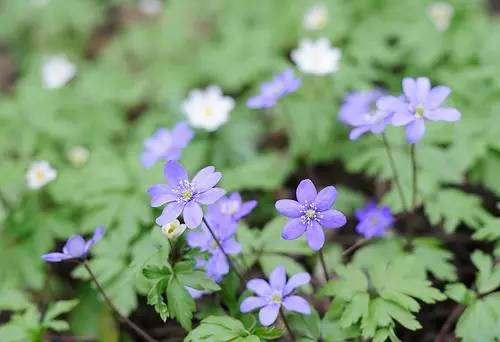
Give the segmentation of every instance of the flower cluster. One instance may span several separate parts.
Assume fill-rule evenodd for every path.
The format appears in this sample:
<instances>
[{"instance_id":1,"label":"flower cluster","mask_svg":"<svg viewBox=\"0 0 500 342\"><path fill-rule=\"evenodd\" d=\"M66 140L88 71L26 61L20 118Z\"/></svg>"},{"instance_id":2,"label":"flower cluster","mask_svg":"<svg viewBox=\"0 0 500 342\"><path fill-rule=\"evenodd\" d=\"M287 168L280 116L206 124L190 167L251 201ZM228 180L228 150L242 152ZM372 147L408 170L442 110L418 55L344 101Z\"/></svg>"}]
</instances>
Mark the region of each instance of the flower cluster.
<instances>
[{"instance_id":1,"label":"flower cluster","mask_svg":"<svg viewBox=\"0 0 500 342\"><path fill-rule=\"evenodd\" d=\"M346 98L339 114L340 120L355 127L350 135L350 139L356 139L364 133L369 132L377 134L382 133L388 124L406 127L406 135L408 143L414 144L422 138L425 132L425 121L458 121L462 115L454 108L440 106L449 95L451 91L448 87L442 86L431 87L430 79L424 77L414 78L405 78L402 83L404 93L399 96L384 96L379 90L351 94ZM376 108L372 109L376 104Z\"/></svg>"}]
</instances>

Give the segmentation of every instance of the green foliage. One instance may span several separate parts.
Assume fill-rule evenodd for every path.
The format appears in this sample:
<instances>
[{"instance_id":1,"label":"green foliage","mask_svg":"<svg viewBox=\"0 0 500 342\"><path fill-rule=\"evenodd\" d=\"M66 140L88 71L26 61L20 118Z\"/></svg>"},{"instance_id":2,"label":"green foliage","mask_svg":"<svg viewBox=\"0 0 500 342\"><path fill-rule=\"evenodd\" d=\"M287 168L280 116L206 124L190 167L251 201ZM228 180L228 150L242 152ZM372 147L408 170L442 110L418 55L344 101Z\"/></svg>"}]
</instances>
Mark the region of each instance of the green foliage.
<instances>
[{"instance_id":1,"label":"green foliage","mask_svg":"<svg viewBox=\"0 0 500 342\"><path fill-rule=\"evenodd\" d=\"M281 337L282 333L279 329L273 328L269 328L257 327L249 331L245 327L242 322L229 316L209 316L201 321L199 326L191 331L186 338L185 341L208 341L216 342L220 341L255 342L263 340L272 340Z\"/></svg>"},{"instance_id":2,"label":"green foliage","mask_svg":"<svg viewBox=\"0 0 500 342\"><path fill-rule=\"evenodd\" d=\"M25 309L13 315L8 323L0 326L0 340L10 342L25 340L39 341L48 330L60 332L69 330L69 325L66 321L59 318L60 316L68 313L78 304L78 300L67 300L65 301L58 301L52 304L48 307L46 312L42 315L34 305L30 305Z\"/></svg>"},{"instance_id":3,"label":"green foliage","mask_svg":"<svg viewBox=\"0 0 500 342\"><path fill-rule=\"evenodd\" d=\"M430 282L422 279L413 273L413 260L410 256L385 263L378 263L369 268L359 267L352 265L337 267L338 279L330 280L319 292L319 296L335 296L338 306L334 308L338 313L340 326L345 329L355 326L360 328L362 336L380 339L382 335L393 335L396 322L408 329L413 330L421 328L414 314L421 310L417 299L427 304L431 304L446 298L438 290L432 287ZM332 313L330 317L336 317Z\"/></svg>"}]
</instances>

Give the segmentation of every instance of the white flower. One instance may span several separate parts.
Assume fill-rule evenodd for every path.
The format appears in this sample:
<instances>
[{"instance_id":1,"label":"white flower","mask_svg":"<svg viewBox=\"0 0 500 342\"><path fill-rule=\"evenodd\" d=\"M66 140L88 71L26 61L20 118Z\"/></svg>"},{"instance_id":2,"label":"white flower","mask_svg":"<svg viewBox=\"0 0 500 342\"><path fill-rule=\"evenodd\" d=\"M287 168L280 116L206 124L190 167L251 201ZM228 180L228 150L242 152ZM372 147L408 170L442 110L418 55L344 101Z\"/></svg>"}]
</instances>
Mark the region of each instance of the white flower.
<instances>
[{"instance_id":1,"label":"white flower","mask_svg":"<svg viewBox=\"0 0 500 342\"><path fill-rule=\"evenodd\" d=\"M303 21L303 25L305 29L310 30L318 30L322 29L326 26L328 19L328 10L324 5L318 4L308 10L304 16Z\"/></svg>"},{"instance_id":2,"label":"white flower","mask_svg":"<svg viewBox=\"0 0 500 342\"><path fill-rule=\"evenodd\" d=\"M90 153L88 149L82 146L76 146L69 150L67 156L70 162L75 166L80 167L84 165L88 161Z\"/></svg>"},{"instance_id":3,"label":"white flower","mask_svg":"<svg viewBox=\"0 0 500 342\"><path fill-rule=\"evenodd\" d=\"M454 13L454 7L448 3L444 2L436 2L431 4L427 7L427 11L428 15L436 27L439 31L443 31L447 30L453 17Z\"/></svg>"},{"instance_id":4,"label":"white flower","mask_svg":"<svg viewBox=\"0 0 500 342\"><path fill-rule=\"evenodd\" d=\"M52 168L50 164L46 161L34 161L30 166L27 172L26 177L27 184L30 189L36 189L40 188L46 184L50 182L56 178L57 174L56 170Z\"/></svg>"},{"instance_id":5,"label":"white flower","mask_svg":"<svg viewBox=\"0 0 500 342\"><path fill-rule=\"evenodd\" d=\"M182 104L182 108L186 115L191 126L195 128L202 128L208 131L214 131L222 125L228 120L230 111L234 108L234 101L231 97L223 96L221 89L216 86L210 86L203 90L196 89L190 92L188 97Z\"/></svg>"},{"instance_id":6,"label":"white flower","mask_svg":"<svg viewBox=\"0 0 500 342\"><path fill-rule=\"evenodd\" d=\"M64 54L56 55L44 58L42 67L41 72L42 80L46 88L50 89L59 88L63 86L68 82L75 76L76 72L76 66L70 62Z\"/></svg>"},{"instance_id":7,"label":"white flower","mask_svg":"<svg viewBox=\"0 0 500 342\"><path fill-rule=\"evenodd\" d=\"M157 14L161 11L162 7L162 4L160 0L138 0L137 6L140 12L146 15L152 16Z\"/></svg>"},{"instance_id":8,"label":"white flower","mask_svg":"<svg viewBox=\"0 0 500 342\"><path fill-rule=\"evenodd\" d=\"M339 61L341 57L341 50L337 48L332 47L328 39L326 38L319 38L318 40L314 41L307 39L301 41L298 48L292 51L291 57L294 62L302 72L318 75L324 75L336 72L339 67Z\"/></svg>"},{"instance_id":9,"label":"white flower","mask_svg":"<svg viewBox=\"0 0 500 342\"><path fill-rule=\"evenodd\" d=\"M174 240L184 233L183 232L187 229L185 224L180 224L179 220L175 220L161 227L161 231L171 240Z\"/></svg>"}]
</instances>

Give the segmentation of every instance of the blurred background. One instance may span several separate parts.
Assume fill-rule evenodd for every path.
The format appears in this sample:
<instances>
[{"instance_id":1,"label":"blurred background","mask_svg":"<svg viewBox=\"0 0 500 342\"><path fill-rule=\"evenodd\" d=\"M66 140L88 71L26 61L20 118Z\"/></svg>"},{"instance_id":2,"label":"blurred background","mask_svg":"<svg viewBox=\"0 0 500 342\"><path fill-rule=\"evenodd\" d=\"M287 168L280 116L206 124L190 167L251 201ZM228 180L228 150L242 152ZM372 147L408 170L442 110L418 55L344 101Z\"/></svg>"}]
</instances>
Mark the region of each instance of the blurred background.
<instances>
[{"instance_id":1,"label":"blurred background","mask_svg":"<svg viewBox=\"0 0 500 342\"><path fill-rule=\"evenodd\" d=\"M333 183L340 189L339 208L350 214L368 198L378 198L400 210L396 192L387 188L391 175L382 146L371 136L354 143L347 140L349 129L337 121L338 108L347 92L381 87L397 95L402 77L423 75L454 90L449 101L464 114L458 125L433 124L418 150L422 177L420 193L427 201L425 212L430 220L417 227L423 232L443 236L429 227L439 224L448 234L455 233L448 244L459 256L459 276L465 280L473 276L467 254L475 243L462 229L473 229L492 216L498 216L500 156L500 22L496 16L500 1L449 0L436 9L434 1L412 0L252 1L136 0L1 0L0 5L0 311L0 324L10 321L17 313L33 340L45 334L56 341L56 336L99 336L103 341L132 340L124 335L90 286L78 279L86 276L71 265L48 266L41 261L40 254L57 249L72 234L89 234L100 224L108 225L108 237L95 247L95 270L120 310L159 336L178 338L184 334L171 320L165 326L144 300L147 288L140 264L154 245L150 237L155 220L145 190L162 179L162 162L147 170L138 160L145 140L159 128L168 128L186 119L181 107L190 90L216 84L236 102L228 121L213 133L197 129L191 142L183 151L181 161L192 172L206 165L214 165L224 173L221 185L229 191L242 191L246 198L258 198L259 206L249 219L251 227L261 227L274 216L274 201L291 193L300 178L309 177L322 186ZM324 36L343 52L337 73L323 77L300 74L289 56L303 38L315 39ZM246 107L248 98L258 93L261 83L288 67L292 67L304 82L300 90L270 110L253 110ZM73 298L81 300L68 316L69 330L57 332L39 326L40 316L52 301ZM48 161L57 174L47 185L35 190L28 185L25 174L34 161ZM390 131L389 135L399 167L408 169L409 159L401 131ZM351 232L338 237L337 244L351 243L357 237ZM422 319L441 322L446 315L427 312ZM409 172L401 177L409 189ZM320 13L309 13L320 5ZM411 337L424 338L426 332Z\"/></svg>"}]
</instances>

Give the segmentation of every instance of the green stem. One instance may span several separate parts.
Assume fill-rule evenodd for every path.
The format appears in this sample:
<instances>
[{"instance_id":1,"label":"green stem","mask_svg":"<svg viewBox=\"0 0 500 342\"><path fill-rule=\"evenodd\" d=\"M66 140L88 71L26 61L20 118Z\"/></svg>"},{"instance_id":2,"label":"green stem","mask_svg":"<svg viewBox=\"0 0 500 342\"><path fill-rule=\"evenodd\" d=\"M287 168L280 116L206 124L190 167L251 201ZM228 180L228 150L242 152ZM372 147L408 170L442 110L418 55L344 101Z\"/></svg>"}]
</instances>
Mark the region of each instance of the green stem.
<instances>
[{"instance_id":1,"label":"green stem","mask_svg":"<svg viewBox=\"0 0 500 342\"><path fill-rule=\"evenodd\" d=\"M111 300L107 295L103 288L97 279L86 260L82 260L82 264L89 274L91 278L107 304L120 319L122 321L126 324L132 329L147 342L159 342L150 336L143 330L133 322L129 319L121 314L114 305Z\"/></svg>"},{"instance_id":2,"label":"green stem","mask_svg":"<svg viewBox=\"0 0 500 342\"><path fill-rule=\"evenodd\" d=\"M320 260L323 270L326 282L327 281L329 281L329 277L328 272L326 265L325 259L324 258L323 249L320 249L318 253L319 253L319 256Z\"/></svg>"},{"instance_id":3,"label":"green stem","mask_svg":"<svg viewBox=\"0 0 500 342\"><path fill-rule=\"evenodd\" d=\"M411 144L411 152L412 174L412 208L415 209L417 201L417 172L416 153L416 149L415 144Z\"/></svg>"},{"instance_id":4,"label":"green stem","mask_svg":"<svg viewBox=\"0 0 500 342\"><path fill-rule=\"evenodd\" d=\"M292 339L292 341L295 341L295 337L289 325L282 308L280 308L280 314L283 321L289 334Z\"/></svg>"},{"instance_id":5,"label":"green stem","mask_svg":"<svg viewBox=\"0 0 500 342\"><path fill-rule=\"evenodd\" d=\"M220 242L214 233L212 229L204 217L203 216L203 221L210 233L212 237L217 244L220 249L227 259L231 268L237 275L242 283L244 283L244 279L240 272L238 270L233 261L225 251L222 246Z\"/></svg>"},{"instance_id":6,"label":"green stem","mask_svg":"<svg viewBox=\"0 0 500 342\"><path fill-rule=\"evenodd\" d=\"M389 160L393 175L394 181L398 190L399 195L404 209L406 211L408 211L408 205L407 205L403 190L399 179L399 175L397 171L396 165L393 156L392 151L388 142L385 132L382 133L382 138L385 148Z\"/></svg>"}]
</instances>

